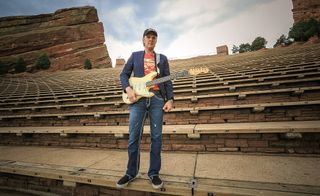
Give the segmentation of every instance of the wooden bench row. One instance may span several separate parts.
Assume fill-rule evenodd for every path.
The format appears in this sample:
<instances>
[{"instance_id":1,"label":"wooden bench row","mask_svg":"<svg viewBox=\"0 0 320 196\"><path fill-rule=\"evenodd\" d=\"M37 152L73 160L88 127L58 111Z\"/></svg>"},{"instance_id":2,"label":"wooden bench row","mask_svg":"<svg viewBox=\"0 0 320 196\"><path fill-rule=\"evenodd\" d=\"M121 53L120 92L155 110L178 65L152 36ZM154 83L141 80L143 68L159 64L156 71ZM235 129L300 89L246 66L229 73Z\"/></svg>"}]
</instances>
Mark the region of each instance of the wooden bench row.
<instances>
[{"instance_id":1,"label":"wooden bench row","mask_svg":"<svg viewBox=\"0 0 320 196\"><path fill-rule=\"evenodd\" d=\"M241 123L228 123L206 124L173 125L163 125L163 134L186 134L189 138L196 139L201 137L200 134L210 134L233 133L292 133L315 132L320 132L320 121L283 121L281 122L263 122ZM0 127L0 134L6 133L10 133L15 134L19 136L30 133L53 134L59 134L62 136L68 136L68 134L114 134L115 137L119 138L123 138L125 134L128 134L128 126L50 126L44 126L42 127ZM150 126L144 126L143 134L150 134Z\"/></svg>"},{"instance_id":2,"label":"wooden bench row","mask_svg":"<svg viewBox=\"0 0 320 196\"><path fill-rule=\"evenodd\" d=\"M310 62L316 62L320 60L319 55L320 54L315 54L313 57L309 58L300 57L299 58L297 54L289 54L285 56L281 56L281 54L276 54L275 56L271 57L271 61L270 58L265 56L261 58L262 57L254 56L256 57L251 57L251 59L247 59L248 57L244 60L237 58L236 57L233 61L231 58L216 62L216 61L205 61L207 62L202 61L198 62L196 66L204 66L214 68L218 68L218 72L222 73L227 72L224 70L238 70L236 69L244 70L241 68L246 68L250 69L254 68L271 67L283 67L292 64L302 64Z\"/></svg>"},{"instance_id":3,"label":"wooden bench row","mask_svg":"<svg viewBox=\"0 0 320 196\"><path fill-rule=\"evenodd\" d=\"M320 79L320 77L316 77L312 78L303 79L287 80L281 80L276 82L268 81L270 82L251 83L246 84L230 85L227 84L222 86L207 87L203 87L190 89L179 89L174 91L174 93L179 93L186 92L184 93L190 92L194 94L198 93L197 92L213 90L227 90L231 92L236 91L236 89L238 89L246 87L257 87L266 86L277 87L283 84L301 83L319 81Z\"/></svg>"},{"instance_id":4,"label":"wooden bench row","mask_svg":"<svg viewBox=\"0 0 320 196\"><path fill-rule=\"evenodd\" d=\"M316 64L317 65L308 65L304 67L280 67L276 69L272 69L260 68L259 69L255 68L245 69L244 71L243 67L241 70L231 70L226 73L221 73L217 72L205 74L202 74L196 77L195 77L198 81L202 79L201 78L214 80L215 79L221 79L225 80L231 78L243 77L242 78L248 77L252 78L253 77L264 76L264 74L268 74L267 75L271 73L276 74L283 74L287 72L290 73L291 71L293 72L297 71L299 72L303 71L307 72L315 70L317 70L320 65ZM186 77L178 80L177 83L180 81L183 82L188 81L193 79L190 77Z\"/></svg>"},{"instance_id":5,"label":"wooden bench row","mask_svg":"<svg viewBox=\"0 0 320 196\"><path fill-rule=\"evenodd\" d=\"M294 67L287 67L275 69L257 69L251 70L253 69L246 71L247 72L233 70L231 73L227 74L221 74L215 73L217 77L225 79L231 78L237 76L246 76L250 78L254 77L258 77L273 74L281 74L281 75L289 73L302 72L310 72L314 70L319 71L319 69L320 65L318 64L316 65L309 66L303 67L298 67L300 68Z\"/></svg>"},{"instance_id":6,"label":"wooden bench row","mask_svg":"<svg viewBox=\"0 0 320 196\"><path fill-rule=\"evenodd\" d=\"M43 96L56 96L69 95L76 96L88 93L108 93L113 94L115 90L121 90L120 86L116 87L118 88L101 87L91 86L91 87L86 89L82 89L75 87L71 90L65 91L67 90L61 91L54 91L46 92L40 91L36 92L36 91L33 92L29 91L22 93L14 95L8 95L11 99L15 99L15 97L20 98L21 98L21 94L25 94L25 98L35 98L40 94Z\"/></svg>"},{"instance_id":7,"label":"wooden bench row","mask_svg":"<svg viewBox=\"0 0 320 196\"><path fill-rule=\"evenodd\" d=\"M295 106L320 105L320 100L316 101L309 101L287 102L276 102L272 103L254 104L231 105L215 106L199 107L187 108L174 108L169 112L189 112L194 115L198 115L199 111L225 110L236 109L252 109L253 112L261 112L270 107L276 107ZM65 113L45 114L37 114L15 115L4 115L0 116L0 120L7 119L23 118L27 119L36 118L41 118L52 117L62 119L69 117L82 116L91 116L97 118L108 115L125 115L129 114L129 110L119 110L117 111L112 111L90 112Z\"/></svg>"},{"instance_id":8,"label":"wooden bench row","mask_svg":"<svg viewBox=\"0 0 320 196\"><path fill-rule=\"evenodd\" d=\"M14 106L25 104L35 104L52 103L61 103L65 102L74 101L80 102L88 100L106 100L112 98L116 98L119 100L121 100L122 94L120 96L120 94L118 95L100 96L93 96L78 98L59 99L44 100L34 101L22 101L16 102L0 103L0 106L5 106L16 105Z\"/></svg>"},{"instance_id":9,"label":"wooden bench row","mask_svg":"<svg viewBox=\"0 0 320 196\"><path fill-rule=\"evenodd\" d=\"M302 79L300 78L304 78L320 76L320 72L314 72L312 73L304 73L288 75L268 76L269 77L255 78L244 78L242 79L230 78L230 80L224 80L222 79L214 81L208 79L200 81L187 82L183 83L178 83L181 85L176 85L175 84L174 89L190 87L197 88L195 87L206 86L210 86L214 85L217 86L234 84L234 85L238 84L251 83L255 84L258 82L262 82L266 81L275 82L282 80L286 78L294 78L294 80L297 78Z\"/></svg>"},{"instance_id":10,"label":"wooden bench row","mask_svg":"<svg viewBox=\"0 0 320 196\"><path fill-rule=\"evenodd\" d=\"M238 100L239 99L245 99L247 96L252 95L268 94L281 93L291 93L294 95L300 95L304 93L306 91L316 91L320 90L320 86L317 86L313 87L290 88L280 89L265 90L257 91L235 92L228 93L212 94L199 95L189 96L179 96L175 97L176 102L177 101L184 100L189 100L193 103L196 103L200 99L214 98L236 96ZM53 102L57 104L51 105L45 105L41 106L41 105L22 107L6 107L0 108L0 111L4 111L27 110L32 110L49 109L53 108L58 109L74 107L85 107L85 108L94 106L105 105L111 105L120 106L124 104L122 100L121 101L119 96L119 101L108 101L89 103L62 104L58 104L61 103L63 101ZM99 100L103 100L101 99L105 97L91 97L90 100L98 99ZM72 100L78 101L78 99L69 99L69 101ZM48 101L44 103L50 103L52 102L48 100ZM42 102L37 102L40 103Z\"/></svg>"}]
</instances>

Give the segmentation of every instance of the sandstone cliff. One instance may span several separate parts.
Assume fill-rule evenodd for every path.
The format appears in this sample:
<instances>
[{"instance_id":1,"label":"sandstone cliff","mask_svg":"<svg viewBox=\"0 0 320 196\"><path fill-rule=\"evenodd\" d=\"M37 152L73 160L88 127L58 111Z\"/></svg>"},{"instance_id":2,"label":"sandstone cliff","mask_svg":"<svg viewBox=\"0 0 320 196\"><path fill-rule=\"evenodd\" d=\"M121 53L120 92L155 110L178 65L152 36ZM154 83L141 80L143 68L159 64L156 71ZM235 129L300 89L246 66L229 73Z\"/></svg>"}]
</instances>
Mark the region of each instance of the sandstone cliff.
<instances>
[{"instance_id":1,"label":"sandstone cliff","mask_svg":"<svg viewBox=\"0 0 320 196\"><path fill-rule=\"evenodd\" d=\"M310 18L314 18L318 20L320 20L320 1L318 0L292 0L293 5L293 9L292 9L294 21L295 23L302 20L309 20Z\"/></svg>"},{"instance_id":2,"label":"sandstone cliff","mask_svg":"<svg viewBox=\"0 0 320 196\"><path fill-rule=\"evenodd\" d=\"M93 65L93 68L112 67L111 61L105 43L103 25L99 20L97 15L97 11L94 7L87 6L75 8L61 9L51 14L45 14L30 16L13 16L0 18L0 56L1 66L6 66L8 70L12 70L14 66L13 62L20 56L26 61L28 70L33 72L34 68L34 64L40 53L44 52L48 53L51 63L49 71L64 70L75 68L83 68L83 63L86 58L90 59Z\"/></svg>"}]
</instances>

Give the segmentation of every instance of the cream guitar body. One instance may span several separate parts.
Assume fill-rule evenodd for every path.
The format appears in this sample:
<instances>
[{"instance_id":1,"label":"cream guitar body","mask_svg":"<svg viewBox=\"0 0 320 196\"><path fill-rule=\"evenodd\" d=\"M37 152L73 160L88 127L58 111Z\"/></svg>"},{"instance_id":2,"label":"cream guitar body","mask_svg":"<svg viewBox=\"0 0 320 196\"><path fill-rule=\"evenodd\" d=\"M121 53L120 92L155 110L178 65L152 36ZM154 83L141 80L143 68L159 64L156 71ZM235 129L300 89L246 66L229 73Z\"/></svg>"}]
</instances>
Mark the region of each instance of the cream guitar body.
<instances>
[{"instance_id":1,"label":"cream guitar body","mask_svg":"<svg viewBox=\"0 0 320 196\"><path fill-rule=\"evenodd\" d=\"M143 97L150 97L154 96L154 93L148 91L156 84L159 84L176 78L185 76L190 75L197 75L201 73L208 73L210 69L206 68L198 67L200 68L193 68L188 71L184 71L160 78L154 79L157 75L157 72L152 72L145 76L140 78L138 77L130 77L129 79L129 83L136 95L136 101ZM131 104L134 103L130 101L127 94L123 91L122 98L125 104Z\"/></svg>"},{"instance_id":2,"label":"cream guitar body","mask_svg":"<svg viewBox=\"0 0 320 196\"><path fill-rule=\"evenodd\" d=\"M135 92L137 100L138 100L143 97L150 97L154 96L154 93L148 91L154 86L147 86L147 82L149 82L153 80L157 75L157 72L152 72L147 75L141 78L135 77L130 77L129 82L130 85L134 92ZM122 97L123 101L127 104L131 104L134 103L130 101L127 94L123 92Z\"/></svg>"}]
</instances>

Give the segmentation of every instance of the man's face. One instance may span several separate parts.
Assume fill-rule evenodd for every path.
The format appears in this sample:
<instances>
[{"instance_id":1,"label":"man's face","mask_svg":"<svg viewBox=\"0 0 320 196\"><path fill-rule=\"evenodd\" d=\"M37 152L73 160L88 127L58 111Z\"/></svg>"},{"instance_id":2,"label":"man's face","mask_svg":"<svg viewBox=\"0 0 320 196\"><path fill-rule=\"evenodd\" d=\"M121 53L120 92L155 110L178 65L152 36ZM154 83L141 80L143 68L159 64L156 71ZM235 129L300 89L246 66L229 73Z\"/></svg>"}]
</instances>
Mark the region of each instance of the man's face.
<instances>
[{"instance_id":1,"label":"man's face","mask_svg":"<svg viewBox=\"0 0 320 196\"><path fill-rule=\"evenodd\" d=\"M153 35L155 34L150 33L148 34L145 36L144 35L143 42L145 47L148 48L154 48L157 42L157 36Z\"/></svg>"}]
</instances>

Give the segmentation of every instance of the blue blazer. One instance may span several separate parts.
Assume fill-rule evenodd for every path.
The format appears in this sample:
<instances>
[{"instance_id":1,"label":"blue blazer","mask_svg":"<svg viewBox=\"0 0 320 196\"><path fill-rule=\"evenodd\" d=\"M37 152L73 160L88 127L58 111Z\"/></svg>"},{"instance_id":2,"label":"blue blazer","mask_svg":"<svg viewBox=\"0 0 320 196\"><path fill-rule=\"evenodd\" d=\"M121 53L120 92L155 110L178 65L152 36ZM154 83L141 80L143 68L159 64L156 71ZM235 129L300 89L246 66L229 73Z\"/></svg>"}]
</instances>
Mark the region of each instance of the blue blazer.
<instances>
[{"instance_id":1,"label":"blue blazer","mask_svg":"<svg viewBox=\"0 0 320 196\"><path fill-rule=\"evenodd\" d=\"M129 85L129 79L132 73L134 77L143 77L144 75L144 51L140 51L136 52L133 52L132 54L126 63L120 75L121 84L124 91ZM160 90L160 92L165 101L174 98L173 91L173 86L171 81L166 81L168 82L161 83L159 84ZM157 65L160 71L160 75L158 72L158 77L162 77L170 75L169 64L166 56L161 54L160 55L160 61ZM156 63L156 58L155 61Z\"/></svg>"}]
</instances>

